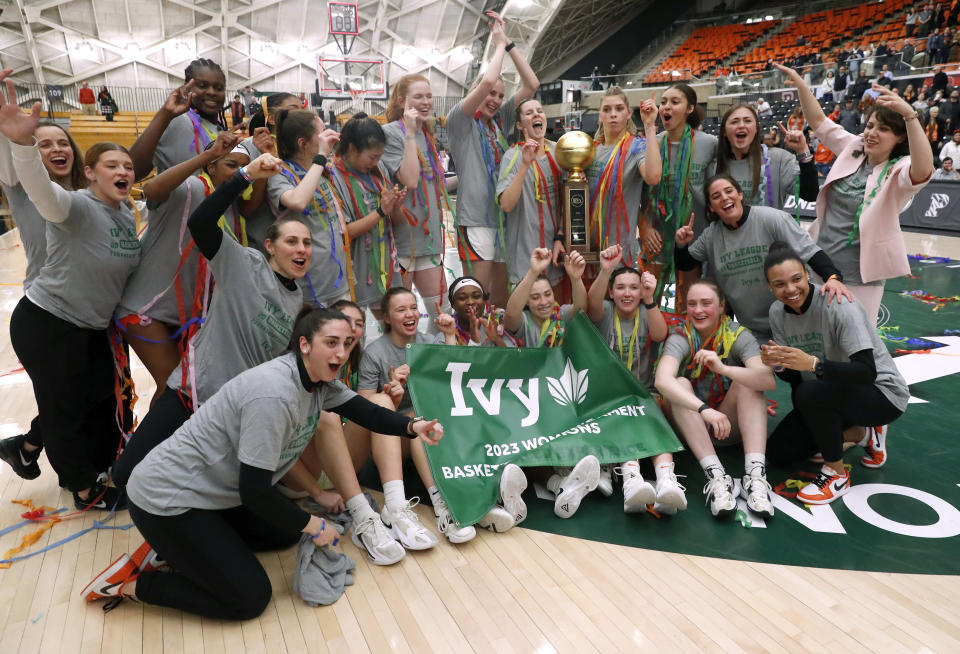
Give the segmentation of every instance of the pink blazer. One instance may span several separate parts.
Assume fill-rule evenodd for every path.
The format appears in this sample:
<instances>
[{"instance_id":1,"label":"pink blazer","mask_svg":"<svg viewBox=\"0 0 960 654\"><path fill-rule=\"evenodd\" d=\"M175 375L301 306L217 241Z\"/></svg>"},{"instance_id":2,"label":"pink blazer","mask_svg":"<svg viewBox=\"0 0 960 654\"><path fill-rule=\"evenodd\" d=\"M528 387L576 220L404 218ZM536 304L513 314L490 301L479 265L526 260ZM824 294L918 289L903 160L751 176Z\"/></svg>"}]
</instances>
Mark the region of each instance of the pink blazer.
<instances>
[{"instance_id":1,"label":"pink blazer","mask_svg":"<svg viewBox=\"0 0 960 654\"><path fill-rule=\"evenodd\" d=\"M882 186L861 215L859 226L861 248L860 269L862 280L868 282L910 274L909 262L899 222L899 215L912 197L928 183L929 178L915 185L909 176L910 156L904 156L892 166ZM818 195L816 205L817 219L809 228L810 238L816 243L825 214L828 188L835 181L853 174L864 161L862 136L851 134L827 117L814 134L838 156ZM874 167L866 183L865 197L874 189L883 166Z\"/></svg>"}]
</instances>

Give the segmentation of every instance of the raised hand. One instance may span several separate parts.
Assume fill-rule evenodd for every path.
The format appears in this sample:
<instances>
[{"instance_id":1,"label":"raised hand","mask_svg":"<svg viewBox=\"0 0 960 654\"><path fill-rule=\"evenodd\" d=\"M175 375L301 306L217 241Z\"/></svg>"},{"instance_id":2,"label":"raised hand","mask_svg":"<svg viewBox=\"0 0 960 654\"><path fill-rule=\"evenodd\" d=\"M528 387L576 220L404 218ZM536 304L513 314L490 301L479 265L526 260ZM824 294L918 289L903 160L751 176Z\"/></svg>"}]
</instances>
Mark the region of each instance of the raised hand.
<instances>
[{"instance_id":1,"label":"raised hand","mask_svg":"<svg viewBox=\"0 0 960 654\"><path fill-rule=\"evenodd\" d=\"M530 270L539 275L543 274L551 262L551 254L549 250L545 248L537 248L532 251L530 259Z\"/></svg>"},{"instance_id":2,"label":"raised hand","mask_svg":"<svg viewBox=\"0 0 960 654\"><path fill-rule=\"evenodd\" d=\"M620 244L615 244L599 252L600 263L602 271L610 273L618 267L622 253L622 248Z\"/></svg>"},{"instance_id":3,"label":"raised hand","mask_svg":"<svg viewBox=\"0 0 960 654\"><path fill-rule=\"evenodd\" d=\"M528 139L523 143L521 151L523 164L529 165L536 159L539 148L539 141Z\"/></svg>"},{"instance_id":4,"label":"raised hand","mask_svg":"<svg viewBox=\"0 0 960 654\"><path fill-rule=\"evenodd\" d=\"M551 257L551 261L554 266L558 267L562 264L560 262L566 251L562 240L554 240Z\"/></svg>"},{"instance_id":5,"label":"raised hand","mask_svg":"<svg viewBox=\"0 0 960 654\"><path fill-rule=\"evenodd\" d=\"M801 130L790 130L784 127L783 123L778 120L777 125L783 135L784 141L786 148L798 154L806 152L809 152L809 145Z\"/></svg>"},{"instance_id":6,"label":"raised hand","mask_svg":"<svg viewBox=\"0 0 960 654\"><path fill-rule=\"evenodd\" d=\"M434 302L437 313L437 317L435 320L435 324L440 332L447 336L455 336L456 330L456 322L452 315L442 312L439 300Z\"/></svg>"},{"instance_id":7,"label":"raised hand","mask_svg":"<svg viewBox=\"0 0 960 654\"><path fill-rule=\"evenodd\" d=\"M658 114L658 108L657 104L656 91L654 91L652 99L642 101L640 105L640 110L642 122L645 127L654 127L655 125Z\"/></svg>"},{"instance_id":8,"label":"raised hand","mask_svg":"<svg viewBox=\"0 0 960 654\"><path fill-rule=\"evenodd\" d=\"M417 109L414 108L412 101L408 100L402 118L404 127L409 134L420 130L422 122L422 119Z\"/></svg>"},{"instance_id":9,"label":"raised hand","mask_svg":"<svg viewBox=\"0 0 960 654\"><path fill-rule=\"evenodd\" d=\"M564 264L564 268L568 276L573 280L581 279L585 271L586 263L580 252L576 251L573 251L565 257Z\"/></svg>"},{"instance_id":10,"label":"raised hand","mask_svg":"<svg viewBox=\"0 0 960 654\"><path fill-rule=\"evenodd\" d=\"M246 168L248 175L255 180L268 178L280 171L281 160L266 152L253 160Z\"/></svg>"},{"instance_id":11,"label":"raised hand","mask_svg":"<svg viewBox=\"0 0 960 654\"><path fill-rule=\"evenodd\" d=\"M802 78L797 71L781 64L773 62L773 66L781 72L785 74L787 78L784 82L786 85L798 87L804 83Z\"/></svg>"},{"instance_id":12,"label":"raised hand","mask_svg":"<svg viewBox=\"0 0 960 654\"><path fill-rule=\"evenodd\" d=\"M689 221L682 227L677 230L675 234L675 243L681 247L685 247L691 244L694 239L694 231L692 226L695 219L695 214L691 213Z\"/></svg>"},{"instance_id":13,"label":"raised hand","mask_svg":"<svg viewBox=\"0 0 960 654\"><path fill-rule=\"evenodd\" d=\"M641 276L641 298L646 304L650 304L653 300L657 285L657 278L650 272L644 271Z\"/></svg>"},{"instance_id":14,"label":"raised hand","mask_svg":"<svg viewBox=\"0 0 960 654\"><path fill-rule=\"evenodd\" d=\"M230 131L220 131L214 143L210 149L213 154L214 159L218 159L232 151L239 141L238 135Z\"/></svg>"},{"instance_id":15,"label":"raised hand","mask_svg":"<svg viewBox=\"0 0 960 654\"><path fill-rule=\"evenodd\" d=\"M254 130L253 137L253 145L262 153L268 153L276 156L277 154L276 142L274 138L267 127L259 127Z\"/></svg>"},{"instance_id":16,"label":"raised hand","mask_svg":"<svg viewBox=\"0 0 960 654\"><path fill-rule=\"evenodd\" d=\"M12 69L5 69L0 74L0 81L4 81L7 89L7 98L5 102L0 92L0 132L12 142L22 145L32 145L34 141L33 135L40 118L41 102L34 103L30 114L25 114L18 105L15 84L8 76L12 73Z\"/></svg>"},{"instance_id":17,"label":"raised hand","mask_svg":"<svg viewBox=\"0 0 960 654\"><path fill-rule=\"evenodd\" d=\"M891 109L905 118L916 117L916 110L905 100L891 89L873 82L872 85L872 90L879 93L875 103L879 106L884 106Z\"/></svg>"},{"instance_id":18,"label":"raised hand","mask_svg":"<svg viewBox=\"0 0 960 654\"><path fill-rule=\"evenodd\" d=\"M187 83L173 90L163 104L162 109L168 112L174 117L183 114L190 108L195 84L194 80L190 79Z\"/></svg>"},{"instance_id":19,"label":"raised hand","mask_svg":"<svg viewBox=\"0 0 960 654\"><path fill-rule=\"evenodd\" d=\"M317 136L320 148L320 155L328 156L332 153L340 139L340 134L335 130L327 128L320 132Z\"/></svg>"},{"instance_id":20,"label":"raised hand","mask_svg":"<svg viewBox=\"0 0 960 654\"><path fill-rule=\"evenodd\" d=\"M495 12L490 11L485 14L493 21L489 25L491 33L491 42L494 47L505 46L510 42L505 33L505 26L501 17Z\"/></svg>"}]
</instances>

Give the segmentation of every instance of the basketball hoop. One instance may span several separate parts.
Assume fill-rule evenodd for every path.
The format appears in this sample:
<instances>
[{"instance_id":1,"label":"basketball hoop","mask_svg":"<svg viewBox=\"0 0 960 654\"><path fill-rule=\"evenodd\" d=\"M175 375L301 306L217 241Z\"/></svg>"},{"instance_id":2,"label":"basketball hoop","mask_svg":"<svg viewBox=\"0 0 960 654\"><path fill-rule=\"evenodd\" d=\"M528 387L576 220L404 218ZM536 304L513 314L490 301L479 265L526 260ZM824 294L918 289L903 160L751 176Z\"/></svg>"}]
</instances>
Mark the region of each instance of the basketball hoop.
<instances>
[{"instance_id":1,"label":"basketball hoop","mask_svg":"<svg viewBox=\"0 0 960 654\"><path fill-rule=\"evenodd\" d=\"M348 89L347 92L349 93L351 100L351 108L353 109L353 113L357 113L363 110L363 91L361 90Z\"/></svg>"}]
</instances>

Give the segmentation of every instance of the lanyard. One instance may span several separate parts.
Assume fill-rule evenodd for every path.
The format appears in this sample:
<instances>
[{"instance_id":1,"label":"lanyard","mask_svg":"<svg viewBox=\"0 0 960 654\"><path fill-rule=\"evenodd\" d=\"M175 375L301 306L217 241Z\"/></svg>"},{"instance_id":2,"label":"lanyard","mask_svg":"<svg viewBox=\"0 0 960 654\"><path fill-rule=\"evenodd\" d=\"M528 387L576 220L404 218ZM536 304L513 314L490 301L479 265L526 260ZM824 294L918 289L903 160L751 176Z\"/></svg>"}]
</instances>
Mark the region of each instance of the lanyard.
<instances>
[{"instance_id":1,"label":"lanyard","mask_svg":"<svg viewBox=\"0 0 960 654\"><path fill-rule=\"evenodd\" d=\"M367 276L367 286L373 285L375 273L381 292L385 292L392 282L393 270L389 257L395 257L395 248L393 244L392 232L386 220L380 219L375 227L363 235L373 254ZM357 175L348 170L342 158L338 154L334 159L335 171L341 175L346 184L354 213L354 220L360 220L371 212L363 193L381 194L385 184L380 171L376 168L376 175ZM373 233L377 235L377 242L374 246Z\"/></svg>"},{"instance_id":2,"label":"lanyard","mask_svg":"<svg viewBox=\"0 0 960 654\"><path fill-rule=\"evenodd\" d=\"M216 139L220 126L213 130L207 127L207 121L201 117L196 109L191 107L188 111L187 114L192 124L194 136L193 143L194 151L198 154L203 153L208 144Z\"/></svg>"},{"instance_id":3,"label":"lanyard","mask_svg":"<svg viewBox=\"0 0 960 654\"><path fill-rule=\"evenodd\" d=\"M853 247L853 243L855 236L859 231L859 225L861 216L863 212L872 202L882 184L885 180L892 165L898 161L901 157L897 157L888 160L880 174L876 185L859 206L855 215L853 225L848 235L846 243L848 247Z\"/></svg>"},{"instance_id":4,"label":"lanyard","mask_svg":"<svg viewBox=\"0 0 960 654\"><path fill-rule=\"evenodd\" d=\"M632 370L633 359L636 345L639 323L639 311L637 311L634 318L634 324L628 347L628 355L626 363L628 370ZM617 342L620 359L624 360L621 325L619 315L615 309L614 313Z\"/></svg>"}]
</instances>

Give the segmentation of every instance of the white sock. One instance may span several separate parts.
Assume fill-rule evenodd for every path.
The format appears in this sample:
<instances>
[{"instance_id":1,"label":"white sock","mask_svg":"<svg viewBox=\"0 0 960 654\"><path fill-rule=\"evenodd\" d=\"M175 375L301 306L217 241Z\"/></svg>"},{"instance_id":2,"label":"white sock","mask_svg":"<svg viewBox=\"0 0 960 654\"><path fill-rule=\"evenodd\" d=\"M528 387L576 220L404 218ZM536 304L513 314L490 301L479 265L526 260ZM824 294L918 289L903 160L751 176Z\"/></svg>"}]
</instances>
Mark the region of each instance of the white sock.
<instances>
[{"instance_id":1,"label":"white sock","mask_svg":"<svg viewBox=\"0 0 960 654\"><path fill-rule=\"evenodd\" d=\"M384 497L385 505L392 510L399 509L405 507L408 503L405 493L403 479L387 481L383 485Z\"/></svg>"},{"instance_id":2,"label":"white sock","mask_svg":"<svg viewBox=\"0 0 960 654\"><path fill-rule=\"evenodd\" d=\"M435 507L437 499L441 499L442 501L442 496L438 488L434 484L428 488L428 494L431 500L431 502Z\"/></svg>"},{"instance_id":3,"label":"white sock","mask_svg":"<svg viewBox=\"0 0 960 654\"><path fill-rule=\"evenodd\" d=\"M765 454L761 453L745 453L744 458L745 463L744 468L746 474L751 475L754 470L759 466L761 474L765 474Z\"/></svg>"},{"instance_id":4,"label":"white sock","mask_svg":"<svg viewBox=\"0 0 960 654\"><path fill-rule=\"evenodd\" d=\"M709 478L711 477L710 470L714 468L718 468L725 474L723 467L717 455L709 455L699 460L699 462L706 476Z\"/></svg>"},{"instance_id":5,"label":"white sock","mask_svg":"<svg viewBox=\"0 0 960 654\"><path fill-rule=\"evenodd\" d=\"M554 474L547 480L547 488L555 494L559 494L560 490L560 486L564 478L558 474Z\"/></svg>"},{"instance_id":6,"label":"white sock","mask_svg":"<svg viewBox=\"0 0 960 654\"><path fill-rule=\"evenodd\" d=\"M638 460L632 460L621 463L621 474L624 478L629 470L633 473L642 477L640 470L640 466Z\"/></svg>"},{"instance_id":7,"label":"white sock","mask_svg":"<svg viewBox=\"0 0 960 654\"><path fill-rule=\"evenodd\" d=\"M659 481L663 479L669 479L670 475L674 470L674 464L672 461L667 463L662 463L655 466L655 470L656 478Z\"/></svg>"},{"instance_id":8,"label":"white sock","mask_svg":"<svg viewBox=\"0 0 960 654\"><path fill-rule=\"evenodd\" d=\"M357 523L376 515L363 493L360 493L345 501L346 507L355 523Z\"/></svg>"},{"instance_id":9,"label":"white sock","mask_svg":"<svg viewBox=\"0 0 960 654\"><path fill-rule=\"evenodd\" d=\"M428 333L435 334L440 333L436 326L435 321L438 315L436 309L435 303L441 300L441 296L437 295L438 296L431 296L423 297L424 304L428 315ZM449 308L445 307L446 300L444 299L441 303L441 310L445 311L449 311Z\"/></svg>"}]
</instances>

